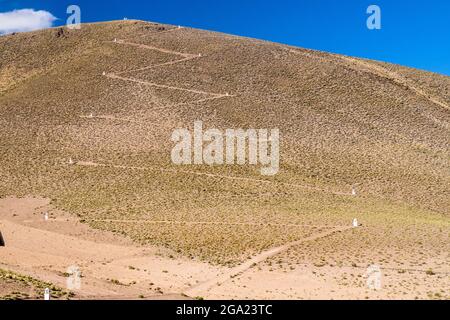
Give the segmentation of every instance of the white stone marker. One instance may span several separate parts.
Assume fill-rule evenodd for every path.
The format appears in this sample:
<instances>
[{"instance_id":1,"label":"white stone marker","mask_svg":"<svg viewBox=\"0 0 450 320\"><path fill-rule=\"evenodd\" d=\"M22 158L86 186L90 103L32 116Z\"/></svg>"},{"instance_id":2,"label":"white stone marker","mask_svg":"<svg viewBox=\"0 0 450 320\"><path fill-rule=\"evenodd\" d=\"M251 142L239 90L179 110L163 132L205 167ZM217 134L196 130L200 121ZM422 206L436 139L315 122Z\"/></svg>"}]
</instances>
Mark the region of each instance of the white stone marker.
<instances>
[{"instance_id":1,"label":"white stone marker","mask_svg":"<svg viewBox=\"0 0 450 320\"><path fill-rule=\"evenodd\" d=\"M366 278L367 287L372 290L380 290L382 286L381 281L382 276L381 269L378 265L370 265L367 269L366 273L367 279Z\"/></svg>"},{"instance_id":2,"label":"white stone marker","mask_svg":"<svg viewBox=\"0 0 450 320\"><path fill-rule=\"evenodd\" d=\"M50 289L48 288L46 288L44 292L44 300L50 300Z\"/></svg>"},{"instance_id":3,"label":"white stone marker","mask_svg":"<svg viewBox=\"0 0 450 320\"><path fill-rule=\"evenodd\" d=\"M69 158L69 165L73 165L74 163L75 162L71 159L73 158Z\"/></svg>"},{"instance_id":4,"label":"white stone marker","mask_svg":"<svg viewBox=\"0 0 450 320\"><path fill-rule=\"evenodd\" d=\"M67 289L72 290L80 290L81 288L81 272L78 266L74 265L67 268L67 274L69 274L69 278L68 276L66 282Z\"/></svg>"},{"instance_id":5,"label":"white stone marker","mask_svg":"<svg viewBox=\"0 0 450 320\"><path fill-rule=\"evenodd\" d=\"M352 187L352 195L355 196L356 195L356 191L355 187Z\"/></svg>"},{"instance_id":6,"label":"white stone marker","mask_svg":"<svg viewBox=\"0 0 450 320\"><path fill-rule=\"evenodd\" d=\"M114 42L116 43L117 42L117 38L114 38Z\"/></svg>"},{"instance_id":7,"label":"white stone marker","mask_svg":"<svg viewBox=\"0 0 450 320\"><path fill-rule=\"evenodd\" d=\"M354 228L357 227L358 227L358 222L356 218L354 218L352 224Z\"/></svg>"},{"instance_id":8,"label":"white stone marker","mask_svg":"<svg viewBox=\"0 0 450 320\"><path fill-rule=\"evenodd\" d=\"M49 218L48 213L49 212L44 212L44 220L47 221L48 221Z\"/></svg>"},{"instance_id":9,"label":"white stone marker","mask_svg":"<svg viewBox=\"0 0 450 320\"><path fill-rule=\"evenodd\" d=\"M103 72L102 75L105 76L106 76L106 72Z\"/></svg>"}]
</instances>

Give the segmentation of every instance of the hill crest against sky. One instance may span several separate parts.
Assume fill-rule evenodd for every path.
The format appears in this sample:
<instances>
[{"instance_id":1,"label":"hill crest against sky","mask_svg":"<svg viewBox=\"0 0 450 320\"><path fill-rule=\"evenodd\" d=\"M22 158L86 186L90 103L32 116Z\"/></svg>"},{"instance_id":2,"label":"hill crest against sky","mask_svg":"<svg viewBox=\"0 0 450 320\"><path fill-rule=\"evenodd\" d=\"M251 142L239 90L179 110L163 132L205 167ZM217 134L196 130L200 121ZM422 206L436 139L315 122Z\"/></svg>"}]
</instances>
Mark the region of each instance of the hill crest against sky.
<instances>
[{"instance_id":1,"label":"hill crest against sky","mask_svg":"<svg viewBox=\"0 0 450 320\"><path fill-rule=\"evenodd\" d=\"M206 0L199 0L188 2L181 0L148 2L139 0L119 1L99 1L78 0L77 5L81 8L81 22L110 21L126 17L192 27L207 30L213 30L294 45L302 47L396 63L450 75L450 66L448 54L450 50L448 18L447 14L450 10L450 3L446 1L436 0L423 3L400 0L395 1L379 0L375 3L381 10L381 30L369 30L365 24L369 16L367 10L374 2L357 0L341 2L325 0L309 1L295 0L286 0L279 2L266 2L262 5L257 1L245 1L232 0L225 2L213 2ZM74 3L68 0L53 1L18 0L14 1L0 1L0 13L17 9L30 8L46 11L59 19L54 21L55 25L64 25L68 17L67 8Z\"/></svg>"}]
</instances>

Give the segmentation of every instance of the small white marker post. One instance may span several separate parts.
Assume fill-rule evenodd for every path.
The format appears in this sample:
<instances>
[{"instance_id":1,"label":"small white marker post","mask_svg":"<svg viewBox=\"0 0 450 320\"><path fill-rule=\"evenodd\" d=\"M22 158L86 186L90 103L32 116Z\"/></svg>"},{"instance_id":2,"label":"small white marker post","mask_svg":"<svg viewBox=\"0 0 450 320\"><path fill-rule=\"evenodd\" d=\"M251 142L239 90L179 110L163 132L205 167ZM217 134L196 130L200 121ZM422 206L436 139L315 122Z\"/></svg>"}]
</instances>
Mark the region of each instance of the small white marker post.
<instances>
[{"instance_id":1,"label":"small white marker post","mask_svg":"<svg viewBox=\"0 0 450 320\"><path fill-rule=\"evenodd\" d=\"M353 228L359 227L358 226L358 222L356 218L354 218L352 224Z\"/></svg>"},{"instance_id":2,"label":"small white marker post","mask_svg":"<svg viewBox=\"0 0 450 320\"><path fill-rule=\"evenodd\" d=\"M117 42L117 38L114 38L114 42L116 43Z\"/></svg>"},{"instance_id":3,"label":"small white marker post","mask_svg":"<svg viewBox=\"0 0 450 320\"><path fill-rule=\"evenodd\" d=\"M48 221L49 215L48 217L48 212L44 212L44 220L47 221Z\"/></svg>"},{"instance_id":4,"label":"small white marker post","mask_svg":"<svg viewBox=\"0 0 450 320\"><path fill-rule=\"evenodd\" d=\"M102 75L105 76L106 76L106 72L103 72Z\"/></svg>"},{"instance_id":5,"label":"small white marker post","mask_svg":"<svg viewBox=\"0 0 450 320\"><path fill-rule=\"evenodd\" d=\"M50 300L50 289L48 288L46 288L44 292L44 300Z\"/></svg>"},{"instance_id":6,"label":"small white marker post","mask_svg":"<svg viewBox=\"0 0 450 320\"><path fill-rule=\"evenodd\" d=\"M352 187L352 195L355 196L356 195L356 191L355 187Z\"/></svg>"},{"instance_id":7,"label":"small white marker post","mask_svg":"<svg viewBox=\"0 0 450 320\"><path fill-rule=\"evenodd\" d=\"M200 53L197 55L200 57L202 57L202 54Z\"/></svg>"},{"instance_id":8,"label":"small white marker post","mask_svg":"<svg viewBox=\"0 0 450 320\"><path fill-rule=\"evenodd\" d=\"M72 158L69 158L69 163L68 161L69 165L73 165L74 164L74 160L73 162Z\"/></svg>"}]
</instances>

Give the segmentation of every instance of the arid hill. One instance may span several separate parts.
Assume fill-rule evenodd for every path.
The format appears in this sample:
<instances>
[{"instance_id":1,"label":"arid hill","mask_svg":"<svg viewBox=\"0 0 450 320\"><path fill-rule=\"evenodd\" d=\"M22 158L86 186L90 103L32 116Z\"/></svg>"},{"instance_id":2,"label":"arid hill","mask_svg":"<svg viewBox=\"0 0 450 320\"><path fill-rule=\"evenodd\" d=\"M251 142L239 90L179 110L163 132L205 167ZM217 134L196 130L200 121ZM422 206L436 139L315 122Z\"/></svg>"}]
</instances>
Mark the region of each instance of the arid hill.
<instances>
[{"instance_id":1,"label":"arid hill","mask_svg":"<svg viewBox=\"0 0 450 320\"><path fill-rule=\"evenodd\" d=\"M288 268L294 262L298 264L364 266L372 262L401 267L442 269L448 273L450 185L450 77L398 66L206 31L138 21L119 21L85 25L79 30L60 28L0 37L0 197L33 195L52 199L52 205L73 215L93 227L127 235L138 243L165 246L177 254L221 265L236 265L257 252L305 238L334 226L349 226L355 216L364 227L291 248L270 262L272 268ZM176 166L171 163L172 133L175 128L192 128L195 120L202 120L205 128L279 128L281 137L279 174L269 177L260 175L259 166ZM351 194L353 185L357 195Z\"/></svg>"}]
</instances>

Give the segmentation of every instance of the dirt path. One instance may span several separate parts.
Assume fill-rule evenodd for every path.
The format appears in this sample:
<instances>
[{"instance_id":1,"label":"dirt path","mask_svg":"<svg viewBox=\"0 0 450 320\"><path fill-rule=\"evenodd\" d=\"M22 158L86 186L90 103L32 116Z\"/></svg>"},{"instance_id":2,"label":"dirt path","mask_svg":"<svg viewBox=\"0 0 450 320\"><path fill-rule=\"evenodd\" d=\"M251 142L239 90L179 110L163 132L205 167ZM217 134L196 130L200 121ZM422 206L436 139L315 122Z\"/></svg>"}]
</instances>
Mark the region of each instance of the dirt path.
<instances>
[{"instance_id":1,"label":"dirt path","mask_svg":"<svg viewBox=\"0 0 450 320\"><path fill-rule=\"evenodd\" d=\"M178 106L185 105L194 104L203 102L208 101L225 98L234 97L237 95L225 94L221 94L223 95L219 95L212 97L206 98L192 101L175 104L174 106Z\"/></svg>"},{"instance_id":2,"label":"dirt path","mask_svg":"<svg viewBox=\"0 0 450 320\"><path fill-rule=\"evenodd\" d=\"M136 69L128 70L120 72L117 72L114 74L118 75L135 72L138 72L148 70L159 67L172 65L200 58L199 56L195 56L193 57L189 57L177 60L167 62L159 64L152 65L145 67Z\"/></svg>"},{"instance_id":3,"label":"dirt path","mask_svg":"<svg viewBox=\"0 0 450 320\"><path fill-rule=\"evenodd\" d=\"M185 62L203 57L203 54L196 54L184 53L167 49L156 47L149 45L136 43L119 39L112 41L105 41L111 43L130 46L148 50L153 50L167 54L181 56L182 59L147 66L140 68L122 71L121 72L111 73L104 72L103 75L111 79L133 82L148 86L172 90L176 90L209 96L209 97L192 101L179 103L174 105L175 106L194 104L218 99L235 97L236 96L228 93L223 94L179 87L160 84L130 77L125 77L120 75L148 70L159 67L163 67ZM109 116L81 116L81 118L92 118L114 120L124 121L128 122L141 124L141 122L123 118L118 118L113 116ZM184 28L174 28L169 30L161 32L156 32L153 34L160 34L166 32L170 32Z\"/></svg>"},{"instance_id":4,"label":"dirt path","mask_svg":"<svg viewBox=\"0 0 450 320\"><path fill-rule=\"evenodd\" d=\"M254 226L277 227L286 227L299 228L303 227L314 228L328 228L332 227L336 228L340 226L324 225L300 224L287 224L269 223L263 222L259 223L245 222L237 222L215 221L186 221L164 220L158 220L118 219L90 219L90 221L99 222L124 223L154 224L168 224L191 225L220 225L243 226Z\"/></svg>"},{"instance_id":5,"label":"dirt path","mask_svg":"<svg viewBox=\"0 0 450 320\"><path fill-rule=\"evenodd\" d=\"M109 115L95 115L91 114L93 115L80 115L80 118L87 119L100 119L107 120L120 121L139 124L148 125L148 122L143 122L121 117L117 117ZM207 101L209 101L226 98L231 97L233 97L233 95L226 94L224 95L220 95L202 99L186 102L173 104L172 107L175 107L185 105L190 105Z\"/></svg>"},{"instance_id":6,"label":"dirt path","mask_svg":"<svg viewBox=\"0 0 450 320\"><path fill-rule=\"evenodd\" d=\"M152 46L148 45L135 43L122 40L116 40L114 41L107 41L113 43L132 46L148 50L153 50L168 54L176 55L184 57L182 59L148 66L141 68L123 71L118 73L106 73L105 76L114 79L119 79L125 81L129 81L151 86L168 89L185 91L200 94L210 95L214 98L233 97L233 95L226 94L214 93L198 90L183 88L172 86L158 84L151 82L140 80L133 78L121 77L120 74L135 72L152 69L152 68L165 66L172 65L179 63L184 62L202 57L202 54L196 54L184 53L162 48ZM207 99L200 101L206 101Z\"/></svg>"},{"instance_id":7,"label":"dirt path","mask_svg":"<svg viewBox=\"0 0 450 320\"><path fill-rule=\"evenodd\" d=\"M357 65L361 67L366 71L380 77L389 79L395 83L402 86L406 87L417 95L422 97L435 104L446 109L450 110L450 106L446 103L426 92L412 83L407 79L399 74L393 71L391 71L381 66L359 59L351 57L343 56L332 56L337 57L342 60L351 65ZM307 52L305 52L293 49L286 49L292 53L307 56L311 58L329 61L329 59Z\"/></svg>"},{"instance_id":8,"label":"dirt path","mask_svg":"<svg viewBox=\"0 0 450 320\"><path fill-rule=\"evenodd\" d=\"M121 121L133 123L140 124L146 124L146 123L133 120L129 119L116 117L112 116L92 115L93 116L87 115L81 115L80 118L93 119L99 119Z\"/></svg>"},{"instance_id":9,"label":"dirt path","mask_svg":"<svg viewBox=\"0 0 450 320\"><path fill-rule=\"evenodd\" d=\"M348 196L354 196L350 193L341 192L305 185L297 184L275 181L253 178L232 176L217 174L186 170L168 169L157 167L140 167L117 165L110 165L97 163L89 161L78 161L75 165L83 166L107 167L121 169L144 170L160 171L165 172L179 173L196 175L201 176L205 176L215 178L220 178L232 180L237 180L253 182L279 185L302 188L314 191L325 192L337 195Z\"/></svg>"},{"instance_id":10,"label":"dirt path","mask_svg":"<svg viewBox=\"0 0 450 320\"><path fill-rule=\"evenodd\" d=\"M0 268L17 272L66 288L67 279L65 273L69 266L78 266L83 275L81 288L72 290L76 294L75 299L155 299L184 299L188 296L194 297L207 294L211 288L247 271L253 266L291 247L304 242L329 236L334 233L348 229L343 227L334 227L330 230L290 243L264 251L234 268L219 267L188 259L168 257L161 253L161 249L149 246L139 246L114 234L92 229L85 224L80 223L70 215L52 208L48 199L39 198L9 198L0 199L0 228L5 238L6 246L0 248ZM50 220L44 222L41 211L51 212ZM234 293L239 295L239 290L235 289Z\"/></svg>"},{"instance_id":11,"label":"dirt path","mask_svg":"<svg viewBox=\"0 0 450 320\"><path fill-rule=\"evenodd\" d=\"M398 84L406 87L418 95L441 107L445 108L450 110L450 106L436 98L427 93L396 72L391 71L385 68L363 60L357 59L350 57L341 57L342 59L351 63L360 65L370 71L374 74L383 77L387 78L393 81Z\"/></svg>"},{"instance_id":12,"label":"dirt path","mask_svg":"<svg viewBox=\"0 0 450 320\"><path fill-rule=\"evenodd\" d=\"M185 27L179 26L180 27L175 27L167 30L161 31L152 32L141 35L137 37L138 38L141 38L149 36L154 36L167 33L174 32L174 31L186 29ZM133 39L137 39L136 38L135 36Z\"/></svg>"},{"instance_id":13,"label":"dirt path","mask_svg":"<svg viewBox=\"0 0 450 320\"><path fill-rule=\"evenodd\" d=\"M199 55L184 53L167 49L152 46L148 45L130 42L123 40L116 40L115 42L113 41L108 41L113 43L127 45L140 48L149 50L153 50L168 54L179 55L185 58L189 58L198 57Z\"/></svg>"},{"instance_id":14,"label":"dirt path","mask_svg":"<svg viewBox=\"0 0 450 320\"><path fill-rule=\"evenodd\" d=\"M351 229L353 227L338 227L306 238L264 251L234 268L232 268L217 277L190 288L183 293L189 296L194 297L201 296L209 291L213 287L221 285L230 279L240 275L246 271L267 259L276 255L294 246L307 242L327 237L335 233Z\"/></svg>"}]
</instances>

